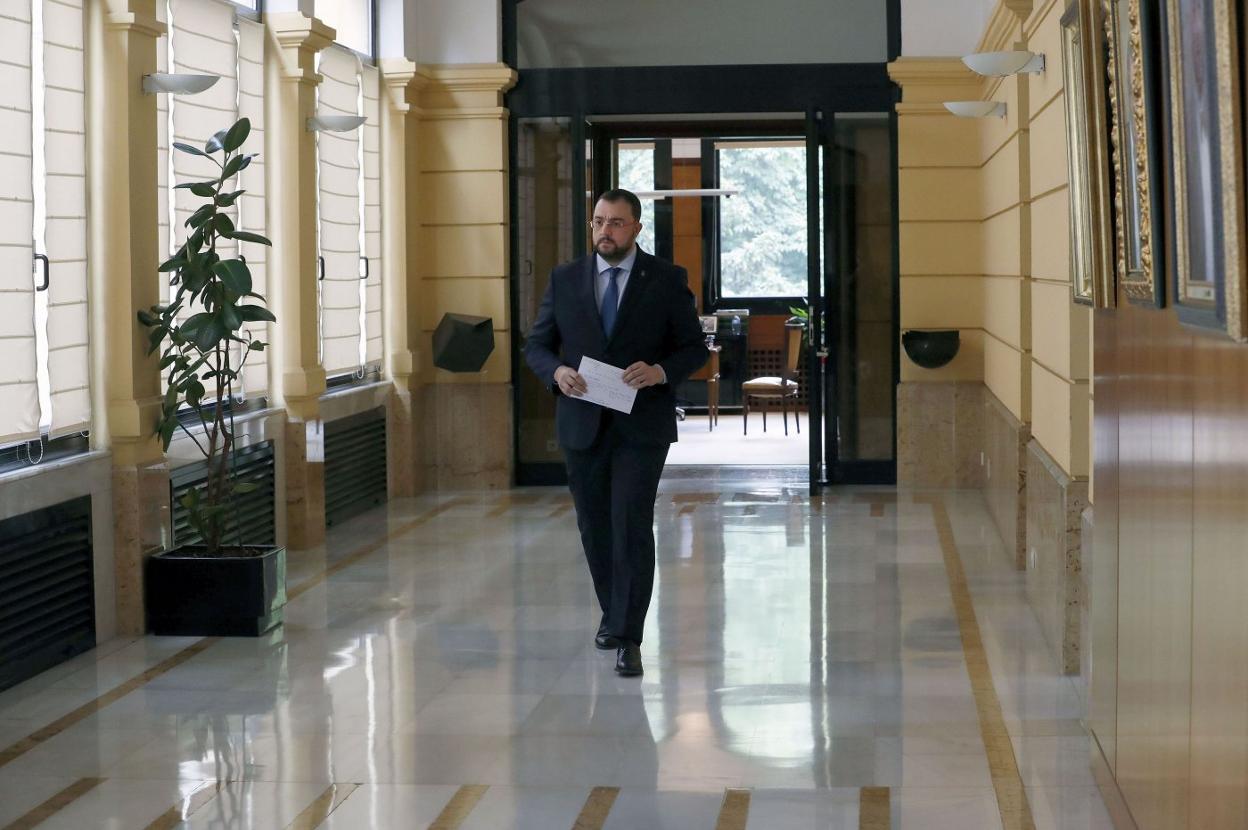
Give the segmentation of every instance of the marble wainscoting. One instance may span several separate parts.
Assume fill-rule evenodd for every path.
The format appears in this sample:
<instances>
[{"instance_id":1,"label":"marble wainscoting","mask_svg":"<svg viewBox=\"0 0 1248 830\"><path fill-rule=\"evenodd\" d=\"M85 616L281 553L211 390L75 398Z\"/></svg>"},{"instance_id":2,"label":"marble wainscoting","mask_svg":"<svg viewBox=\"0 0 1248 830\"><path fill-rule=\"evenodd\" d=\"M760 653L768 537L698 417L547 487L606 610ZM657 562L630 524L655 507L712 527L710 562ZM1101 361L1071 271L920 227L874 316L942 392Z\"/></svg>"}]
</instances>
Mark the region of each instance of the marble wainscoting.
<instances>
[{"instance_id":1,"label":"marble wainscoting","mask_svg":"<svg viewBox=\"0 0 1248 830\"><path fill-rule=\"evenodd\" d=\"M897 447L898 485L916 487L979 489L984 485L984 467L981 462L984 434L984 397L987 393L982 382L903 382L897 386Z\"/></svg>"},{"instance_id":2,"label":"marble wainscoting","mask_svg":"<svg viewBox=\"0 0 1248 830\"><path fill-rule=\"evenodd\" d=\"M90 496L97 643L118 635L117 614L118 603L115 584L113 474L110 453L97 451L0 475L0 520L11 518L85 496Z\"/></svg>"},{"instance_id":3,"label":"marble wainscoting","mask_svg":"<svg viewBox=\"0 0 1248 830\"><path fill-rule=\"evenodd\" d=\"M1027 542L1026 596L1058 661L1058 671L1068 675L1077 674L1081 669L1082 629L1085 600L1081 542L1082 514L1088 505L1088 482L1071 479L1034 438L1028 445L1026 502L1027 508L1026 534Z\"/></svg>"},{"instance_id":4,"label":"marble wainscoting","mask_svg":"<svg viewBox=\"0 0 1248 830\"><path fill-rule=\"evenodd\" d=\"M423 428L418 456L422 455L426 466L424 479L427 487L434 490L483 489L500 489L509 487L513 477L512 388L511 384L491 384L445 383L425 385L419 392L422 398Z\"/></svg>"},{"instance_id":5,"label":"marble wainscoting","mask_svg":"<svg viewBox=\"0 0 1248 830\"><path fill-rule=\"evenodd\" d=\"M1076 687L1085 708L1090 707L1090 697L1089 693L1091 673L1092 641L1092 614L1094 550L1094 510L1090 505L1081 513L1081 524L1080 547L1081 553L1086 552L1086 556L1081 555L1080 584L1083 601L1080 605L1079 623L1080 627L1080 671Z\"/></svg>"},{"instance_id":6,"label":"marble wainscoting","mask_svg":"<svg viewBox=\"0 0 1248 830\"><path fill-rule=\"evenodd\" d=\"M1026 497L1027 473L1026 448L1030 438L1030 426L1022 423L990 391L985 391L983 419L985 467L984 486L988 508L1008 551L1013 557L1017 568L1021 570L1026 567L1027 518Z\"/></svg>"},{"instance_id":7,"label":"marble wainscoting","mask_svg":"<svg viewBox=\"0 0 1248 830\"><path fill-rule=\"evenodd\" d=\"M302 420L293 418L285 422L283 474L285 482L286 544L291 550L304 550L320 544L325 539L324 426L323 420Z\"/></svg>"},{"instance_id":8,"label":"marble wainscoting","mask_svg":"<svg viewBox=\"0 0 1248 830\"><path fill-rule=\"evenodd\" d=\"M418 474L414 456L415 448L413 394L406 388L395 388L391 390L386 410L387 416L387 486L390 499L413 497L418 491Z\"/></svg>"}]
</instances>

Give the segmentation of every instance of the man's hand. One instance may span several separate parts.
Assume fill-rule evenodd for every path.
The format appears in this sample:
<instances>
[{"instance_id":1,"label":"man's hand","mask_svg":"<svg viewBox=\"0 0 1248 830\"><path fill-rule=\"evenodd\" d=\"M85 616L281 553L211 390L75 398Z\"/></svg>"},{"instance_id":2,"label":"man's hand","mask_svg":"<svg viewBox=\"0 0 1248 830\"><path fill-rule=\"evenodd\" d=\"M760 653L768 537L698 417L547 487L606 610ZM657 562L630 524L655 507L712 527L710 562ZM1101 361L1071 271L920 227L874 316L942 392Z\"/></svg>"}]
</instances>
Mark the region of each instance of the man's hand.
<instances>
[{"instance_id":1,"label":"man's hand","mask_svg":"<svg viewBox=\"0 0 1248 830\"><path fill-rule=\"evenodd\" d=\"M587 392L587 385L583 377L569 366L561 366L554 372L554 379L564 395L571 397L581 397Z\"/></svg>"},{"instance_id":2,"label":"man's hand","mask_svg":"<svg viewBox=\"0 0 1248 830\"><path fill-rule=\"evenodd\" d=\"M661 367L640 362L636 362L625 369L623 379L629 386L635 389L639 389L664 383L665 375Z\"/></svg>"}]
</instances>

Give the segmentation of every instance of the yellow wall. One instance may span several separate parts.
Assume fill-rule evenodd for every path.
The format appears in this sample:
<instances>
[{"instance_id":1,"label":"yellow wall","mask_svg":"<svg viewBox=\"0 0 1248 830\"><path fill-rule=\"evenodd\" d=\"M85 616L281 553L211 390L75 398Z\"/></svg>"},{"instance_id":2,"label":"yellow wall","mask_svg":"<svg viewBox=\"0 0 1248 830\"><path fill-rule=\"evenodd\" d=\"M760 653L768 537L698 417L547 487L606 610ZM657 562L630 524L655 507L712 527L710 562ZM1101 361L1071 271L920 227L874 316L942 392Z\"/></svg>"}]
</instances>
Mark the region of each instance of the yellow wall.
<instances>
[{"instance_id":1,"label":"yellow wall","mask_svg":"<svg viewBox=\"0 0 1248 830\"><path fill-rule=\"evenodd\" d=\"M902 88L899 121L901 292L901 328L954 328L962 331L962 348L954 362L939 370L922 370L903 357L902 382L982 380L995 397L1023 424L1066 473L1079 480L1090 475L1091 349L1091 311L1071 300L1065 118L1061 68L1060 19L1065 6L1053 0L1032 5L1014 0L997 7L980 42L979 51L1025 48L1047 55L1047 70L1041 74L979 79L954 58L902 58L890 65L890 75ZM1006 103L1005 118L959 119L945 111L944 100L981 99Z\"/></svg>"}]
</instances>

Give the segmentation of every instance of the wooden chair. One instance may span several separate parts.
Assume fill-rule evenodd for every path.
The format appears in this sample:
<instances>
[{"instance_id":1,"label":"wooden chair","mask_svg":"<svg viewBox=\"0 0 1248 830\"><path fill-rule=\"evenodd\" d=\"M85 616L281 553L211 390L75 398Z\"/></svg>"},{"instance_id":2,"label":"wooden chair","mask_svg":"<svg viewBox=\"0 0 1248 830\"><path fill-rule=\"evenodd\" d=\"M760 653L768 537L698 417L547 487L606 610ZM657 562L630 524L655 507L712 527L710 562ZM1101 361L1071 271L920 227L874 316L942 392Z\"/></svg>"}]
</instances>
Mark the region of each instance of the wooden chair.
<instances>
[{"instance_id":1,"label":"wooden chair","mask_svg":"<svg viewBox=\"0 0 1248 830\"><path fill-rule=\"evenodd\" d=\"M708 347L709 354L709 376L706 384L707 392L708 427L711 432L717 424L719 411L719 389L720 375L719 356L723 347L716 345L712 345Z\"/></svg>"},{"instance_id":2,"label":"wooden chair","mask_svg":"<svg viewBox=\"0 0 1248 830\"><path fill-rule=\"evenodd\" d=\"M797 369L802 352L801 343L804 326L797 324L786 324L786 335L782 357L781 377L762 377L749 380L742 384L743 410L743 433L748 435L748 420L751 398L766 400L779 399L784 415L785 435L788 435L788 412L790 400L796 400L799 394L799 385L796 379ZM798 434L800 434L800 421L796 405L794 405L794 417ZM767 407L763 407L763 424L765 433Z\"/></svg>"}]
</instances>

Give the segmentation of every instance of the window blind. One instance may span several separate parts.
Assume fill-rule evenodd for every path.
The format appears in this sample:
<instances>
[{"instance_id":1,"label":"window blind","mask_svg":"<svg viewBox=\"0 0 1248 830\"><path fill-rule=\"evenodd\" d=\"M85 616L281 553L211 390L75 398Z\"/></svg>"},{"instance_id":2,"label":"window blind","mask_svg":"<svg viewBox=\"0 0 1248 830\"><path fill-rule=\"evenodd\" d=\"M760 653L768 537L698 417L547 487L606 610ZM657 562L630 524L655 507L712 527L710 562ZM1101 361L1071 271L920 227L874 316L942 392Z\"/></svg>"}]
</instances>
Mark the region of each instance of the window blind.
<instances>
[{"instance_id":1,"label":"window blind","mask_svg":"<svg viewBox=\"0 0 1248 830\"><path fill-rule=\"evenodd\" d=\"M244 146L244 152L259 154L240 175L240 188L247 191L239 203L239 224L243 229L268 236L265 209L264 108L264 25L240 17L236 22L238 37L238 115L250 119L251 134ZM248 397L261 396L267 392L269 380L268 350L249 355L243 371L243 390ZM253 243L239 243L240 253L245 257L252 276L254 292L268 299L267 276L268 247ZM270 342L270 326L267 322L248 323L248 331L253 339Z\"/></svg>"},{"instance_id":2,"label":"window blind","mask_svg":"<svg viewBox=\"0 0 1248 830\"><path fill-rule=\"evenodd\" d=\"M90 422L88 319L88 283L86 249L86 178L84 20L82 0L43 0L45 98L44 103L46 178L46 251L50 272L47 330L51 410L51 436L56 437L86 429Z\"/></svg>"},{"instance_id":3,"label":"window blind","mask_svg":"<svg viewBox=\"0 0 1248 830\"><path fill-rule=\"evenodd\" d=\"M365 324L366 348L365 362L370 365L378 363L383 359L383 307L381 239L380 122L380 71L374 66L364 66L362 72L364 114L367 120L363 128L364 190L364 254L368 264L367 279L365 283Z\"/></svg>"},{"instance_id":4,"label":"window blind","mask_svg":"<svg viewBox=\"0 0 1248 830\"><path fill-rule=\"evenodd\" d=\"M29 3L16 3L0 8L0 41L6 44L5 54L0 61L0 308L4 309L0 317L0 445L28 439L38 435L40 414L38 389L34 283L31 270L33 260L32 81L32 29Z\"/></svg>"},{"instance_id":5,"label":"window blind","mask_svg":"<svg viewBox=\"0 0 1248 830\"><path fill-rule=\"evenodd\" d=\"M361 256L360 184L361 170L359 129L341 133L321 131L317 133L319 241L320 254L324 262L320 291L322 336L322 366L329 377L356 371L360 365L360 290ZM354 53L335 45L320 53L318 70L322 78L318 91L318 115L361 115L360 62Z\"/></svg>"}]
</instances>

